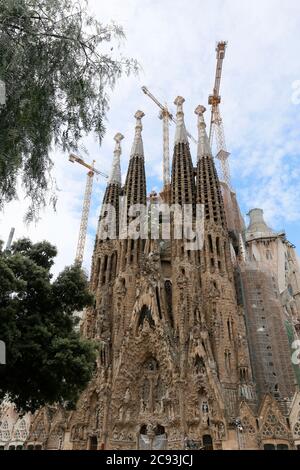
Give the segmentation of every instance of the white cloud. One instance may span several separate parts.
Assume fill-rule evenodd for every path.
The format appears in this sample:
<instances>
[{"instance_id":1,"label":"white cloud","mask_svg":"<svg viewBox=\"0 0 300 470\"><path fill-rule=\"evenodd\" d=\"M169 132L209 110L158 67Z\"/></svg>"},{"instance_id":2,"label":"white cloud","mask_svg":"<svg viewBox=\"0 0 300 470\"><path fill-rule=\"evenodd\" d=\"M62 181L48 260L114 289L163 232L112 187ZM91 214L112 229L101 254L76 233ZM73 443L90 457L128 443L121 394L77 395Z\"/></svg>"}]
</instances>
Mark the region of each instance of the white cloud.
<instances>
[{"instance_id":1,"label":"white cloud","mask_svg":"<svg viewBox=\"0 0 300 470\"><path fill-rule=\"evenodd\" d=\"M300 209L298 204L300 193L298 156L299 148L300 106L292 103L293 82L300 79L300 67L298 58L300 47L300 5L298 0L242 0L190 0L186 3L179 0L105 0L90 0L89 4L96 17L104 23L111 19L123 25L127 36L122 53L138 59L143 68L139 76L121 79L112 95L107 132L101 149L91 136L86 143L90 159L96 158L98 167L109 173L114 143L113 136L118 131L124 133L121 175L125 176L134 130L134 114L137 109L143 109L146 115L143 121L143 131L147 176L156 177L158 186L161 180L162 138L162 126L156 106L141 92L140 87L145 84L162 102L166 101L174 112L173 100L179 94L187 99L184 107L187 127L193 135L197 135L194 109L199 104L206 104L208 95L212 90L215 67L215 41L226 39L228 44L221 87L223 115L228 148L231 152L231 166L234 184L245 210L257 205L265 209L267 218L274 227L292 221L300 233ZM22 223L25 205L23 201L8 205L4 215L0 215L0 238L7 238L10 226L16 226L16 237L27 233L34 239L46 238L57 244L59 251L56 271L72 261L75 253L80 220L80 211L86 177L82 168L71 167L66 156L56 155L55 160L55 172L61 191L56 215L48 208L37 226L26 230ZM93 246L93 238L105 182L100 180L95 184L85 262L88 268ZM194 160L197 148L191 145ZM175 131L171 128L171 142ZM205 115L208 123L209 112Z\"/></svg>"}]
</instances>

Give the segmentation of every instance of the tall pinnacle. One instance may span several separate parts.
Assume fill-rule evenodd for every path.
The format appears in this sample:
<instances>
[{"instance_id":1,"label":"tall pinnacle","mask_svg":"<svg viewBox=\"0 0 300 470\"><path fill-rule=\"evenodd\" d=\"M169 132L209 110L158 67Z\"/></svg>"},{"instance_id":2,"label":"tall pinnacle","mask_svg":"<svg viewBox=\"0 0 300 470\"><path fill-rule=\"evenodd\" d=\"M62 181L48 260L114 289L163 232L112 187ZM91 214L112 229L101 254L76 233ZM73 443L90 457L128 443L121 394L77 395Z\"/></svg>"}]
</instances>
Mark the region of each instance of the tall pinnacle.
<instances>
[{"instance_id":1,"label":"tall pinnacle","mask_svg":"<svg viewBox=\"0 0 300 470\"><path fill-rule=\"evenodd\" d=\"M174 148L172 163L171 194L171 200L172 204L195 204L195 195L194 172L192 160L190 152L186 128L184 122L184 115L182 107L184 101L185 101L183 97L179 96L174 101L177 107L177 112L176 116L177 118Z\"/></svg>"},{"instance_id":2,"label":"tall pinnacle","mask_svg":"<svg viewBox=\"0 0 300 470\"><path fill-rule=\"evenodd\" d=\"M205 218L213 223L226 229L224 206L219 181L206 131L206 126L203 114L206 111L204 106L199 105L194 112L198 115L198 128L199 132L197 171L196 202L205 206Z\"/></svg>"},{"instance_id":3,"label":"tall pinnacle","mask_svg":"<svg viewBox=\"0 0 300 470\"><path fill-rule=\"evenodd\" d=\"M103 199L102 206L100 214L97 234L99 239L101 242L107 238L118 236L119 228L119 198L121 186L121 176L120 163L121 147L120 142L124 137L121 133L117 133L114 137L115 143L116 141L113 160L111 174L108 181ZM106 231L108 225L112 229L114 222L111 221L116 213L116 231L112 231L108 237ZM111 210L112 206L114 207L114 211Z\"/></svg>"},{"instance_id":4,"label":"tall pinnacle","mask_svg":"<svg viewBox=\"0 0 300 470\"><path fill-rule=\"evenodd\" d=\"M182 106L185 100L183 97L179 96L178 95L176 99L175 99L174 103L177 107L176 117L177 119L176 127L175 140L174 144L181 143L188 143L187 131L186 130L184 120L183 106Z\"/></svg>"},{"instance_id":5,"label":"tall pinnacle","mask_svg":"<svg viewBox=\"0 0 300 470\"><path fill-rule=\"evenodd\" d=\"M212 154L207 134L206 130L206 126L204 118L204 115L203 115L206 110L207 109L203 106L199 104L195 110L195 114L198 115L198 140L197 159L199 160L204 157L207 156L212 156Z\"/></svg>"},{"instance_id":6,"label":"tall pinnacle","mask_svg":"<svg viewBox=\"0 0 300 470\"><path fill-rule=\"evenodd\" d=\"M121 133L117 133L114 137L115 142L116 142L114 151L114 155L113 160L111 172L108 182L108 184L116 184L120 186L121 184L121 173L120 162L121 148L121 144L120 146L121 141L124 137Z\"/></svg>"},{"instance_id":7,"label":"tall pinnacle","mask_svg":"<svg viewBox=\"0 0 300 470\"><path fill-rule=\"evenodd\" d=\"M146 204L146 183L144 163L144 154L142 136L141 137L142 125L141 120L144 115L143 111L138 110L135 114L136 122L134 139L131 152L126 179L124 189L127 201L127 215L128 213L129 207L135 204Z\"/></svg>"},{"instance_id":8,"label":"tall pinnacle","mask_svg":"<svg viewBox=\"0 0 300 470\"><path fill-rule=\"evenodd\" d=\"M144 157L144 154L142 137L141 133L142 129L142 124L141 120L145 115L143 111L138 110L135 114L134 116L136 119L135 134L132 148L131 153L131 158L135 156L139 156Z\"/></svg>"}]
</instances>

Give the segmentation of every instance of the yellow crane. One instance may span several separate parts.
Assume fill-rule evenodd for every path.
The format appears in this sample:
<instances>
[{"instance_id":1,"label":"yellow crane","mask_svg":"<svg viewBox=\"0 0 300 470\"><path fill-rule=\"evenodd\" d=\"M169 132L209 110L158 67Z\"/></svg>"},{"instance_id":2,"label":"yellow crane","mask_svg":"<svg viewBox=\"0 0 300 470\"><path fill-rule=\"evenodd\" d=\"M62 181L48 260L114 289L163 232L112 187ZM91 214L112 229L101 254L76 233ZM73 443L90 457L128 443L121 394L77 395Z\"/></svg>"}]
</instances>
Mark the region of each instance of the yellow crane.
<instances>
[{"instance_id":1,"label":"yellow crane","mask_svg":"<svg viewBox=\"0 0 300 470\"><path fill-rule=\"evenodd\" d=\"M170 168L169 145L169 121L173 121L176 125L176 120L173 116L169 111L166 105L162 105L148 89L146 86L142 86L141 88L144 93L151 98L153 102L159 107L161 111L159 116L163 123L163 178L164 188L168 187L170 183ZM198 143L191 134L187 132L188 137L195 143Z\"/></svg>"},{"instance_id":2,"label":"yellow crane","mask_svg":"<svg viewBox=\"0 0 300 470\"><path fill-rule=\"evenodd\" d=\"M108 175L98 170L94 167L95 161L94 159L91 165L87 163L80 157L72 153L69 156L69 161L73 163L78 163L88 169L85 191L81 219L80 228L75 260L75 263L81 265L83 260L84 249L86 240L87 230L91 199L93 183L94 174L100 175L108 179Z\"/></svg>"},{"instance_id":3,"label":"yellow crane","mask_svg":"<svg viewBox=\"0 0 300 470\"><path fill-rule=\"evenodd\" d=\"M223 41L217 42L216 51L216 56L217 60L214 87L213 92L208 99L208 104L211 105L211 118L209 134L209 141L211 146L212 146L214 135L216 136L216 140L217 152L216 157L220 160L222 172L221 179L231 188L229 164L228 163L228 158L230 154L227 150L226 147L225 137L223 123L220 111L219 105L221 101L220 90L220 85L222 73L223 61L224 60L227 42Z\"/></svg>"}]
</instances>

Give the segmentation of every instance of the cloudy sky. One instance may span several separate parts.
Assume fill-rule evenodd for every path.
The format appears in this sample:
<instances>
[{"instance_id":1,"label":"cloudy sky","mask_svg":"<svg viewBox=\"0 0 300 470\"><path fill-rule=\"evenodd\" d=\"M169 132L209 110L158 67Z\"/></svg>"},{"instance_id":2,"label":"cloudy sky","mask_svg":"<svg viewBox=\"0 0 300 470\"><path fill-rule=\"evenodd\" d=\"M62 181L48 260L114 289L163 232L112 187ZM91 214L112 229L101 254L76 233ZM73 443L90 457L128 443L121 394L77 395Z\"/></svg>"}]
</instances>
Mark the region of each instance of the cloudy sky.
<instances>
[{"instance_id":1,"label":"cloudy sky","mask_svg":"<svg viewBox=\"0 0 300 470\"><path fill-rule=\"evenodd\" d=\"M124 27L127 37L122 49L125 55L136 58L142 66L139 76L122 79L112 94L105 137L101 149L92 135L85 142L89 154L83 158L96 160L98 169L109 172L114 144L113 137L116 132L122 132L126 138L122 141L122 172L125 177L134 131L134 113L138 108L145 112L143 131L148 190L160 188L162 177L162 126L156 106L141 91L141 86L146 85L158 99L166 103L174 111L173 101L178 94L186 99L184 106L186 126L193 135L197 135L195 108L198 104L207 104L207 97L212 90L215 71L215 44L220 40L228 41L221 86L222 101L221 106L228 149L231 153L230 160L233 186L237 193L243 215L252 207L264 208L266 221L276 230L285 229L291 242L300 247L300 177L299 152L300 135L300 4L298 0L191 0L89 0L90 9L101 22L115 21ZM9 204L0 216L0 239L7 239L10 227L16 227L16 238L26 235L35 240L48 239L57 245L59 251L55 272L72 263L76 249L85 181L85 171L78 165L70 165L66 154L54 153L53 157L59 190L59 198L56 212L49 208L42 212L40 222L27 227L22 223L27 201L20 200ZM89 269L95 232L105 181L100 178L95 181L84 264L85 268ZM191 143L192 157L196 160L196 147ZM175 128L170 127L172 141Z\"/></svg>"}]
</instances>

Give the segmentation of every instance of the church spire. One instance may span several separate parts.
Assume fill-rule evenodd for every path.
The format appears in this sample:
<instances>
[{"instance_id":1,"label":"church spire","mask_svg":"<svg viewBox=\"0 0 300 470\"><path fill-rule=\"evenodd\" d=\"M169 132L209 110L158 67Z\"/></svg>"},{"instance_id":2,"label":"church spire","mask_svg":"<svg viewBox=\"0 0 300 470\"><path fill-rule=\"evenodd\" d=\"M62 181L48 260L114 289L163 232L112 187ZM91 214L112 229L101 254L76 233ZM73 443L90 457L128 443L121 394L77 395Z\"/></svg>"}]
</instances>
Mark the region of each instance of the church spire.
<instances>
[{"instance_id":1,"label":"church spire","mask_svg":"<svg viewBox=\"0 0 300 470\"><path fill-rule=\"evenodd\" d=\"M131 152L125 185L125 193L127 200L128 208L135 204L146 204L146 183L144 163L144 154L142 137L141 133L142 129L142 125L141 118L145 115L143 111L138 110L134 116L136 119L135 134Z\"/></svg>"},{"instance_id":2,"label":"church spire","mask_svg":"<svg viewBox=\"0 0 300 470\"><path fill-rule=\"evenodd\" d=\"M185 128L183 108L184 98L178 95L174 102L177 107L177 113L176 115L177 119L172 166L172 173L171 188L172 192L171 197L172 204L194 204L195 189L194 182L194 172L192 160L190 152L186 128Z\"/></svg>"},{"instance_id":3,"label":"church spire","mask_svg":"<svg viewBox=\"0 0 300 470\"><path fill-rule=\"evenodd\" d=\"M206 124L204 119L204 115L203 115L206 110L205 106L199 105L195 110L195 114L198 115L198 138L197 159L199 160L204 157L207 156L212 156L211 148L209 142L206 130Z\"/></svg>"},{"instance_id":4,"label":"church spire","mask_svg":"<svg viewBox=\"0 0 300 470\"><path fill-rule=\"evenodd\" d=\"M98 228L98 237L100 237L100 241L103 235L103 231L105 227L103 224L107 225L109 219L112 223L112 214L108 212L110 212L109 208L113 207L115 212L116 218L116 232L113 231L112 235L117 236L119 228L119 202L121 183L120 154L121 156L121 141L124 137L121 133L117 133L114 137L115 143L116 141L115 147L111 173L108 181L103 199L101 212L100 213Z\"/></svg>"},{"instance_id":5,"label":"church spire","mask_svg":"<svg viewBox=\"0 0 300 470\"><path fill-rule=\"evenodd\" d=\"M197 203L205 205L205 218L210 221L225 228L226 226L223 200L218 177L208 140L205 127L206 127L203 115L205 108L201 105L196 108L195 112L198 116L199 139L198 146L197 180L197 185L196 189L197 195Z\"/></svg>"},{"instance_id":6,"label":"church spire","mask_svg":"<svg viewBox=\"0 0 300 470\"><path fill-rule=\"evenodd\" d=\"M121 133L117 133L114 137L115 142L116 142L114 151L114 155L113 160L111 172L108 182L108 184L116 184L120 186L121 186L121 173L120 162L121 148L121 144L120 146L121 141L124 137Z\"/></svg>"},{"instance_id":7,"label":"church spire","mask_svg":"<svg viewBox=\"0 0 300 470\"><path fill-rule=\"evenodd\" d=\"M124 223L127 218L127 223L131 222L136 217L129 215L131 206L138 204L146 206L146 182L144 162L144 154L142 137L141 133L142 129L142 125L141 118L145 115L143 111L138 110L135 114L136 121L135 134L130 157L126 179L124 188L125 202L123 209ZM130 239L126 240L123 240L122 246L121 261L120 265L122 270L125 266L125 262L127 259L127 264L133 264L137 265L141 257L142 249L143 248L141 239Z\"/></svg>"}]
</instances>

